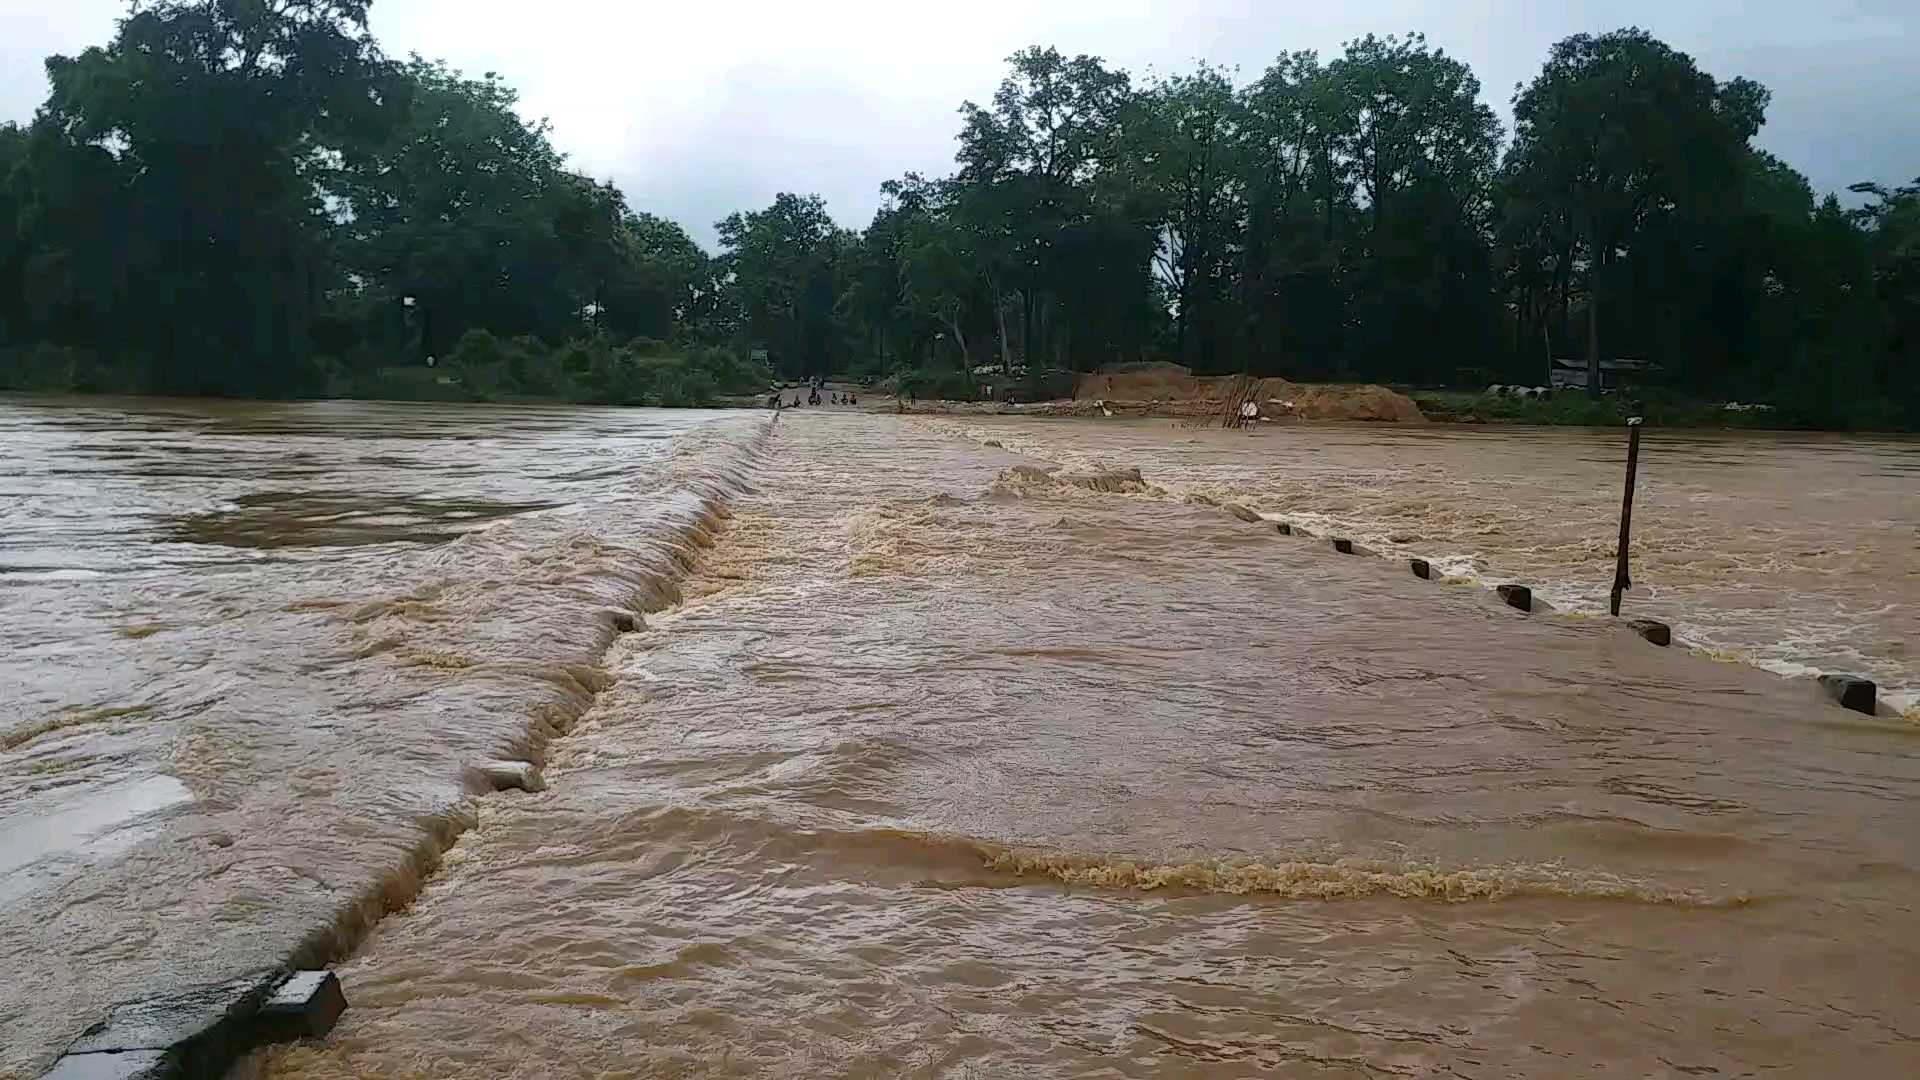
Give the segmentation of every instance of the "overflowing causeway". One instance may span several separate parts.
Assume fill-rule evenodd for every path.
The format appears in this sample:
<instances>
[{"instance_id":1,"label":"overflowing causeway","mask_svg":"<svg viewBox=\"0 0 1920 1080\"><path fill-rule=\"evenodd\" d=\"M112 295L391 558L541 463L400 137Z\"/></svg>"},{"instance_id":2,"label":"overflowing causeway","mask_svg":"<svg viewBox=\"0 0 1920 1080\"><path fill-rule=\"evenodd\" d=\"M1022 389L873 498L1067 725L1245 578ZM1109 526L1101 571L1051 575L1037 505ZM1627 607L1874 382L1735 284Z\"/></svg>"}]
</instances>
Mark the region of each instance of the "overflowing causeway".
<instances>
[{"instance_id":1,"label":"overflowing causeway","mask_svg":"<svg viewBox=\"0 0 1920 1080\"><path fill-rule=\"evenodd\" d=\"M53 821L138 786L139 807L33 859L3 911L2 1070L33 1074L122 989L217 979L233 963L359 946L336 966L352 1006L325 1041L266 1053L253 1067L272 1076L1351 1075L1819 1072L1903 1076L1920 1064L1910 1004L1919 995L1920 729L1898 715L1862 716L1768 667L1863 673L1895 697L1914 683L1896 644L1910 623L1912 509L1883 496L1913 478L1911 445L1859 441L1809 450L1790 440L1699 448L1692 466L1650 431L1635 530L1647 543L1628 613L1672 625L1673 648L1583 611L1607 580L1618 458L1601 436L1417 432L1313 425L1250 436L1139 423L965 421L815 413L707 418L635 413L535 414L487 454L470 452L484 420L446 411L441 428L354 451L395 460L381 541L338 542L360 517L317 502L304 463L174 456L233 489L223 505L121 523L166 530L165 565L134 566L15 581L7 615L71 627L61 649L10 652L5 673L37 694L3 755L11 821ZM1854 487L1826 481L1849 511L1798 496L1810 468L1850 453ZM448 528L438 500L546 503ZM1775 599L1776 634L1736 604L1734 567ZM1714 487L1750 501L1781 470L1800 478L1746 513L1704 497ZM321 529L335 544L241 547L238 537ZM177 419L217 445L259 419ZM1513 582L1544 602L1522 612L1489 588ZM518 478L466 473L502 453ZM1600 475L1589 514L1574 481ZM310 431L304 453L346 453Z\"/></svg>"}]
</instances>

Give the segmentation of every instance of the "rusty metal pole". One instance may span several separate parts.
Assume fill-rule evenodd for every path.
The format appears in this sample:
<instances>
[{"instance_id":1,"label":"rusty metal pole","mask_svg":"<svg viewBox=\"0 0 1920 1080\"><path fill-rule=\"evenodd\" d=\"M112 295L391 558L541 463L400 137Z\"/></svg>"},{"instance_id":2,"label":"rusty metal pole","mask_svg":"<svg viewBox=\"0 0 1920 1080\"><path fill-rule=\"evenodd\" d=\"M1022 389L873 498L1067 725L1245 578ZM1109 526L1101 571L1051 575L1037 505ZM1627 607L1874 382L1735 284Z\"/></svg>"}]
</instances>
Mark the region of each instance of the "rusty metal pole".
<instances>
[{"instance_id":1,"label":"rusty metal pole","mask_svg":"<svg viewBox=\"0 0 1920 1080\"><path fill-rule=\"evenodd\" d=\"M1611 592L1610 615L1617 617L1620 611L1622 594L1631 587L1628 565L1629 535L1637 469L1637 461L1642 421L1638 416L1628 419L1629 440L1624 493L1620 521L1620 530L1617 549L1616 573Z\"/></svg>"}]
</instances>

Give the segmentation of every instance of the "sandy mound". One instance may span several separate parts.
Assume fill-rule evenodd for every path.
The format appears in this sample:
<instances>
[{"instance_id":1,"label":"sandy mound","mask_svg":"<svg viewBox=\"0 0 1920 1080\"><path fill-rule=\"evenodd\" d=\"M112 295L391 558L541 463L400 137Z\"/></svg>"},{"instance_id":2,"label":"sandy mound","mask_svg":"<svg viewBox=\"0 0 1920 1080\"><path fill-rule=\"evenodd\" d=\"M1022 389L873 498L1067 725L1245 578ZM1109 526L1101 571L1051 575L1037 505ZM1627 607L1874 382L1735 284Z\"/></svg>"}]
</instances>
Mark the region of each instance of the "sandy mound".
<instances>
[{"instance_id":1,"label":"sandy mound","mask_svg":"<svg viewBox=\"0 0 1920 1080\"><path fill-rule=\"evenodd\" d=\"M1128 365L1082 376L1075 391L1077 402L1101 401L1115 413L1147 411L1168 415L1198 416L1221 413L1247 395L1257 402L1266 416L1290 415L1308 419L1323 419L1419 422L1426 418L1409 398L1385 387L1372 384L1296 384L1280 378L1250 379L1237 376L1197 376L1184 366L1162 363Z\"/></svg>"},{"instance_id":2,"label":"sandy mound","mask_svg":"<svg viewBox=\"0 0 1920 1080\"><path fill-rule=\"evenodd\" d=\"M1294 401L1296 414L1310 419L1335 419L1404 422L1421 422L1427 419L1411 399L1385 387L1374 384L1342 385L1337 384L1307 385L1287 384L1283 379L1262 380L1289 387L1292 397L1281 399ZM1265 407L1267 395L1263 394L1259 399Z\"/></svg>"}]
</instances>

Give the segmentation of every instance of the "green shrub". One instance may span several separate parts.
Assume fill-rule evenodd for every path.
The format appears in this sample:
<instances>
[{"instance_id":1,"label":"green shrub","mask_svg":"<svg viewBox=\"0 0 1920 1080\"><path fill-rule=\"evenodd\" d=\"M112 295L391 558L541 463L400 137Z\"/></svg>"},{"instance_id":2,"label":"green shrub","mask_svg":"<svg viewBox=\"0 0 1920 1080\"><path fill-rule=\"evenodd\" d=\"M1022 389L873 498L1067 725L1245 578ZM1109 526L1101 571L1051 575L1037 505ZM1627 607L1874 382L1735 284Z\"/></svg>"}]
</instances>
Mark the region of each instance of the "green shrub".
<instances>
[{"instance_id":1,"label":"green shrub","mask_svg":"<svg viewBox=\"0 0 1920 1080\"><path fill-rule=\"evenodd\" d=\"M898 362L885 356L868 355L854 358L843 373L845 377L862 385L873 385L888 377Z\"/></svg>"},{"instance_id":2,"label":"green shrub","mask_svg":"<svg viewBox=\"0 0 1920 1080\"><path fill-rule=\"evenodd\" d=\"M467 331L436 367L407 363L395 364L363 341L344 355L329 353L312 357L289 384L299 393L331 397L440 401L542 399L604 404L698 407L716 405L725 396L762 395L773 376L769 368L735 350L711 346L679 348L646 338L622 344L601 336L577 338L555 347L530 336L502 339L481 328ZM87 350L41 344L0 349L0 391L111 393L139 393L148 388L148 358L132 354L107 358Z\"/></svg>"},{"instance_id":3,"label":"green shrub","mask_svg":"<svg viewBox=\"0 0 1920 1080\"><path fill-rule=\"evenodd\" d=\"M444 401L471 401L469 393L458 381L458 377L440 369L421 366L389 366L355 381L353 397L383 400Z\"/></svg>"},{"instance_id":4,"label":"green shrub","mask_svg":"<svg viewBox=\"0 0 1920 1080\"><path fill-rule=\"evenodd\" d=\"M981 383L969 372L951 368L912 368L900 372L895 376L899 393L910 398L959 401L974 401L979 399Z\"/></svg>"},{"instance_id":5,"label":"green shrub","mask_svg":"<svg viewBox=\"0 0 1920 1080\"><path fill-rule=\"evenodd\" d=\"M150 358L132 351L107 357L90 349L43 343L0 349L0 392L138 394L148 390Z\"/></svg>"}]
</instances>

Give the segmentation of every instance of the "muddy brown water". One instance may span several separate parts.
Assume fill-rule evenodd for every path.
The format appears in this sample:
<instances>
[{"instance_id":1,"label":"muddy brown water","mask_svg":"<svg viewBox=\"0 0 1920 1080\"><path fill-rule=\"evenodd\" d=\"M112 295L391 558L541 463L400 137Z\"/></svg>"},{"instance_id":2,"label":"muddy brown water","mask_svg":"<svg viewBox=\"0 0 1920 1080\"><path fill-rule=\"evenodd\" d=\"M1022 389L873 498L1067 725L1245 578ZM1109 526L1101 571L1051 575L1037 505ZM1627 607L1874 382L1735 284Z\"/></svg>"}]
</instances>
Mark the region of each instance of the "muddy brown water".
<instances>
[{"instance_id":1,"label":"muddy brown water","mask_svg":"<svg viewBox=\"0 0 1920 1080\"><path fill-rule=\"evenodd\" d=\"M262 958L419 847L420 818L468 826L420 892L339 966L354 1008L326 1043L270 1053L254 1071L285 1077L633 1076L1910 1075L1919 1067L1920 727L1844 713L1757 664L1862 667L1900 687L1914 585L1913 446L1895 441L1729 437L1690 475L1649 443L1647 603L1733 663L1650 646L1598 619L1522 616L1469 581L1445 585L1235 519L1205 500L1232 499L1382 547L1417 547L1465 579L1520 571L1567 607L1593 592L1582 523L1618 496L1570 494L1618 465L1603 436L1310 426L1247 437L1153 425L929 421L820 411L781 418L539 412L508 451L429 453L386 481L397 539L360 545L215 545L232 568L163 567L141 587L102 578L24 577L9 612L102 624L63 653L8 656L3 673L88 710L150 709L52 726L0 754L1 779L31 794L5 811L92 838L33 856L34 886L0 902L1 966L30 973L0 994L1 1067L19 1067L110 992L90 972L130 971L156 986L183 960L203 973ZM1766 570L1785 594L1772 635L1687 546L1739 548L1730 566L1755 565L1754 522L1849 554L1811 571L1788 556ZM452 770L513 740L540 714L549 790L462 800ZM241 534L264 538L289 501L333 530L352 483L289 497L252 468L196 514L252 514ZM174 717L168 696L93 693L85 678L174 635L146 664L163 687L223 689L263 716L219 701ZM457 446L517 414L433 410L364 422ZM131 781L169 786L104 828L71 824L104 786ZM1830 502L1780 487L1790 475L1874 518L1827 532ZM1117 494L1069 475L1138 466L1150 489ZM198 548L181 516L154 515L150 543ZM475 525L405 515L411 500L460 502ZM618 606L665 609L617 640L600 621ZM1709 485L1765 504L1741 513L1693 496ZM466 486L439 473L450 461L502 476ZM1822 594L1834 612L1815 635L1797 629ZM297 440L269 434L247 459L267 462ZM1681 618L1684 598L1741 614ZM63 768L80 778L42 788L23 778ZM367 432L308 450L342 455Z\"/></svg>"},{"instance_id":2,"label":"muddy brown water","mask_svg":"<svg viewBox=\"0 0 1920 1080\"><path fill-rule=\"evenodd\" d=\"M1647 429L1644 437L1631 548L1634 587L1625 610L1669 621L1682 639L1714 655L1790 675L1842 671L1875 679L1898 710L1920 701L1920 437ZM1169 490L1232 500L1323 535L1345 535L1387 556L1428 558L1439 571L1485 583L1522 582L1565 611L1604 613L1612 581L1625 453L1624 430L1435 424L1279 424L1249 436L1155 419L1099 422L981 418L929 421L965 439L990 440L1073 466L1132 465Z\"/></svg>"},{"instance_id":3,"label":"muddy brown water","mask_svg":"<svg viewBox=\"0 0 1920 1080\"><path fill-rule=\"evenodd\" d=\"M563 721L590 699L614 609L664 602L752 438L753 423L712 413L331 403L289 405L89 399L0 401L0 862L0 1072L30 1075L115 1002L282 962L297 951L313 958L410 888L430 836L459 826L464 764L526 744L532 712Z\"/></svg>"}]
</instances>

